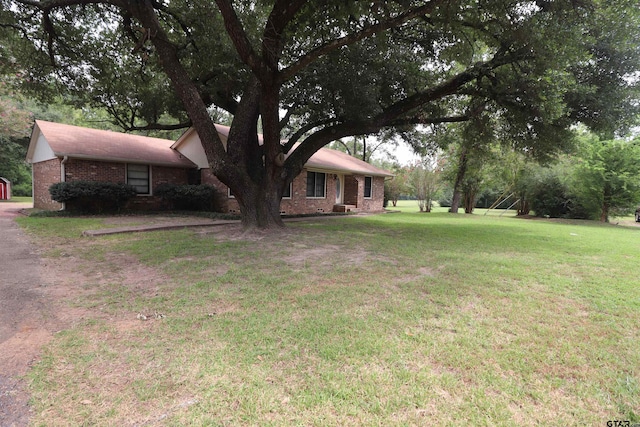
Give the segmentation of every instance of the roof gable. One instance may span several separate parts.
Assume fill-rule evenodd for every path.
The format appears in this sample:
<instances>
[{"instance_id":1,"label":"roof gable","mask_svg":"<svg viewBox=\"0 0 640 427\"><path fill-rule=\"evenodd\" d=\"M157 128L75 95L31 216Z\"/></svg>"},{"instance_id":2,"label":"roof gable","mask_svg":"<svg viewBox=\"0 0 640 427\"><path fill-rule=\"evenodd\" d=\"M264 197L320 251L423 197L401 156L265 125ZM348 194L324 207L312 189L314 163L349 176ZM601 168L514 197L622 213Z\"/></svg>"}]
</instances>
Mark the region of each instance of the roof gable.
<instances>
[{"instance_id":1,"label":"roof gable","mask_svg":"<svg viewBox=\"0 0 640 427\"><path fill-rule=\"evenodd\" d=\"M36 130L37 124L32 133L30 142L27 153L27 161L30 163L36 163L57 158L51 147L42 133Z\"/></svg>"}]
</instances>

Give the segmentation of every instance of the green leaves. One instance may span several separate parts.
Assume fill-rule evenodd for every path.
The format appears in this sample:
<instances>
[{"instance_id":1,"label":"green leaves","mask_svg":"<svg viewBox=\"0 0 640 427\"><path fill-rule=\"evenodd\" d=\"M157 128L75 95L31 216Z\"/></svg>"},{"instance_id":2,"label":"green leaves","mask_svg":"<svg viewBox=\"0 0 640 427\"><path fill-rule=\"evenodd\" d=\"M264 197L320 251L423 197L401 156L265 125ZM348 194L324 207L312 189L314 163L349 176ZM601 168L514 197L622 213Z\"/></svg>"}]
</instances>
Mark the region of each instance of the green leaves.
<instances>
[{"instance_id":1,"label":"green leaves","mask_svg":"<svg viewBox=\"0 0 640 427\"><path fill-rule=\"evenodd\" d=\"M165 183L160 185L154 189L154 194L170 205L173 209L184 210L209 211L221 211L222 202L221 201L222 196L212 185L178 185Z\"/></svg>"},{"instance_id":2,"label":"green leaves","mask_svg":"<svg viewBox=\"0 0 640 427\"><path fill-rule=\"evenodd\" d=\"M640 141L609 140L611 141L592 141L583 147L582 161L575 171L575 184L580 198L587 209L595 214L604 221L608 221L609 215L618 215L632 213L640 202Z\"/></svg>"}]
</instances>

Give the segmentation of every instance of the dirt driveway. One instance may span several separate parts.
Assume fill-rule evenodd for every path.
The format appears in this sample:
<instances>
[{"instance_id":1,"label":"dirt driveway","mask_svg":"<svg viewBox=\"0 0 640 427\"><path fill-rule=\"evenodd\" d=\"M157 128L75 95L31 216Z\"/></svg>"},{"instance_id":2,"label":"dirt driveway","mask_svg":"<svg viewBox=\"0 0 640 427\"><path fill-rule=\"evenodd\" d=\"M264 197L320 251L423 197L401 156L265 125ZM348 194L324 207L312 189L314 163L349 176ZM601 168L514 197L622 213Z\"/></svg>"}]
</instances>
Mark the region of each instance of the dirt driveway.
<instances>
[{"instance_id":1,"label":"dirt driveway","mask_svg":"<svg viewBox=\"0 0 640 427\"><path fill-rule=\"evenodd\" d=\"M42 264L36 249L14 221L20 209L31 207L31 204L1 202L0 207L0 396L0 426L23 426L28 424L29 416L28 397L24 390L24 381L21 377L26 373L29 366L38 355L40 349L50 338L58 326L57 318L46 297L47 283L42 277Z\"/></svg>"},{"instance_id":2,"label":"dirt driveway","mask_svg":"<svg viewBox=\"0 0 640 427\"><path fill-rule=\"evenodd\" d=\"M56 332L69 327L76 320L96 315L80 309L70 307L65 301L79 292L76 282L82 282L76 272L73 258L68 258L67 265L63 267L55 261L42 259L38 251L40 250L14 221L21 209L30 208L32 204L0 202L0 427L19 427L29 425L30 410L24 377L30 367L39 356L43 346L49 342ZM174 218L155 217L143 219L147 226L203 223L202 218ZM148 270L138 271L137 263L132 263L128 271L125 267L126 282L137 283L156 280L155 276ZM111 218L106 223L128 226L130 222L140 223L140 218Z\"/></svg>"}]
</instances>

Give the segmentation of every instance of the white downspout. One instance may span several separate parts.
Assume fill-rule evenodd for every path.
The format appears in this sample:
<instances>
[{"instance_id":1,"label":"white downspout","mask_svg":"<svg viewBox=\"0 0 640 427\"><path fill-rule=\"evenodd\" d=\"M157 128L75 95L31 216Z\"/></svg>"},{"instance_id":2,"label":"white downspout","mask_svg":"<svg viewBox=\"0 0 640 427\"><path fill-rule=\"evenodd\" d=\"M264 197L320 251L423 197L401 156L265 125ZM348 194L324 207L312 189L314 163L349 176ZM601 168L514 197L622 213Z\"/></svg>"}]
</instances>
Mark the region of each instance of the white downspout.
<instances>
[{"instance_id":1,"label":"white downspout","mask_svg":"<svg viewBox=\"0 0 640 427\"><path fill-rule=\"evenodd\" d=\"M65 164L68 160L68 156L66 155L62 158L61 165L61 181L59 182L66 182L66 177ZM66 206L66 202L61 202L62 206L59 210L61 211L65 210Z\"/></svg>"}]
</instances>

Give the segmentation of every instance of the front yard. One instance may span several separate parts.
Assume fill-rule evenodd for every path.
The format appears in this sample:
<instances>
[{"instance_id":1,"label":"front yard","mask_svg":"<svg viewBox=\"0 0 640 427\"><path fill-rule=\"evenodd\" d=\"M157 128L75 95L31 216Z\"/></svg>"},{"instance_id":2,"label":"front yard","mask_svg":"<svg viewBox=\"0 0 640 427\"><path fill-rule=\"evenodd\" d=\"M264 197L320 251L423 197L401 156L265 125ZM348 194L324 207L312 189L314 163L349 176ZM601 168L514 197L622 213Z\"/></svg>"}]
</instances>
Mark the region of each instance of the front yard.
<instances>
[{"instance_id":1,"label":"front yard","mask_svg":"<svg viewBox=\"0 0 640 427\"><path fill-rule=\"evenodd\" d=\"M243 237L232 227L119 235L95 239L79 237L82 230L105 226L103 219L23 218L19 221L41 244L51 264L57 264L56 285L65 291L65 306L75 317L69 328L58 334L29 375L36 425L488 425L605 425L608 420L640 421L640 269L637 258L640 229L582 222L540 221L481 215L420 214L407 212L356 218L316 219L290 224L281 235Z\"/></svg>"}]
</instances>

